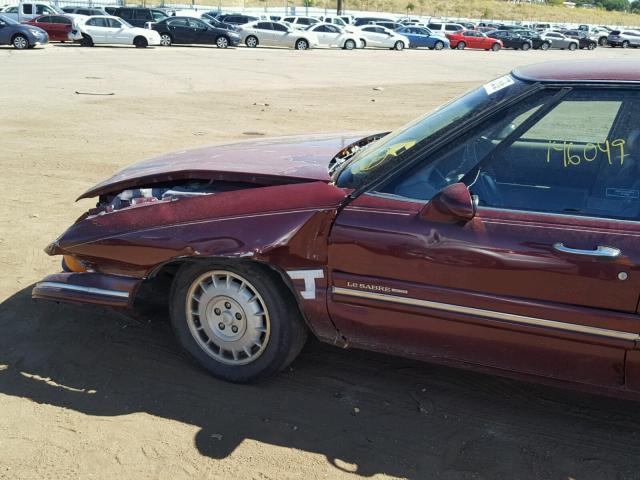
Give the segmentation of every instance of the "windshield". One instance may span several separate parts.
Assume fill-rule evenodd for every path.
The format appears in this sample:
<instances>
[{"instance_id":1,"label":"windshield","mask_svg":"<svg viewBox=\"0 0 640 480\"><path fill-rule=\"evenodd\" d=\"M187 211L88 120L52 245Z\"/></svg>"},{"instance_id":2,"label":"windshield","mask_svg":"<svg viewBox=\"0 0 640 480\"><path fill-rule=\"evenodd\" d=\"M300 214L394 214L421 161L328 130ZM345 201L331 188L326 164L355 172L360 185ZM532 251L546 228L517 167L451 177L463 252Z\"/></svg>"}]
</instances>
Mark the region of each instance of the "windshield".
<instances>
[{"instance_id":1,"label":"windshield","mask_svg":"<svg viewBox=\"0 0 640 480\"><path fill-rule=\"evenodd\" d=\"M524 90L529 85L508 75L495 80L448 103L432 112L385 136L361 150L337 169L334 178L338 186L345 188L358 188L389 172L406 158L405 154L418 146L422 146L425 140L435 138L461 121L467 120L492 107L497 103Z\"/></svg>"},{"instance_id":2,"label":"windshield","mask_svg":"<svg viewBox=\"0 0 640 480\"><path fill-rule=\"evenodd\" d=\"M4 22L8 24L13 25L19 24L20 23L16 21L9 17L3 16L5 15L0 15L0 19L4 21Z\"/></svg>"},{"instance_id":3,"label":"windshield","mask_svg":"<svg viewBox=\"0 0 640 480\"><path fill-rule=\"evenodd\" d=\"M119 21L127 27L130 28L135 28L125 20L119 17L116 19Z\"/></svg>"}]
</instances>

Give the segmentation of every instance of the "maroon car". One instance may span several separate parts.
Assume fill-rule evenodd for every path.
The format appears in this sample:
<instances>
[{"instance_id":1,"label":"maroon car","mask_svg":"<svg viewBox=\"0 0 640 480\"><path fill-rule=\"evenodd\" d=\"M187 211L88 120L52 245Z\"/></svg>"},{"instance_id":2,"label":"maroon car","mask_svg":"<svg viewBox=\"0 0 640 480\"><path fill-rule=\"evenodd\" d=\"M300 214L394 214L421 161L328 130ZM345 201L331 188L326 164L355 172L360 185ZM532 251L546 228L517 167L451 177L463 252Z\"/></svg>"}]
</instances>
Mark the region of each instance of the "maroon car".
<instances>
[{"instance_id":1,"label":"maroon car","mask_svg":"<svg viewBox=\"0 0 640 480\"><path fill-rule=\"evenodd\" d=\"M27 22L26 23L39 27L46 31L50 40L64 42L69 40L69 33L71 32L73 24L73 16L58 14L52 15L45 15L34 18Z\"/></svg>"},{"instance_id":2,"label":"maroon car","mask_svg":"<svg viewBox=\"0 0 640 480\"><path fill-rule=\"evenodd\" d=\"M215 376L241 383L276 373L294 360L309 332L325 342L548 381L640 393L640 319L637 312L640 289L640 61L599 60L595 62L563 62L524 67L479 88L392 133L368 136L344 134L264 140L174 153L127 167L80 196L98 202L45 250L49 255L64 255L65 273L49 275L34 287L33 298L130 307L141 292L155 291L167 304L179 344Z\"/></svg>"}]
</instances>

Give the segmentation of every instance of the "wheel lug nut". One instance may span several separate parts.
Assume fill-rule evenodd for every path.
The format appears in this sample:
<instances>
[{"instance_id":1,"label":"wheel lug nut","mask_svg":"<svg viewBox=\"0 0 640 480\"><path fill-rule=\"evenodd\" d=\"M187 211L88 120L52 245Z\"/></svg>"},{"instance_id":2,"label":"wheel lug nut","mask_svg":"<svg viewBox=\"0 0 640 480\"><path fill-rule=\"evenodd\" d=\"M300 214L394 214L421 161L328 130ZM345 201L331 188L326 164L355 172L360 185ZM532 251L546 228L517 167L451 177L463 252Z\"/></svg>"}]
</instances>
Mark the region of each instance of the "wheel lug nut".
<instances>
[{"instance_id":1,"label":"wheel lug nut","mask_svg":"<svg viewBox=\"0 0 640 480\"><path fill-rule=\"evenodd\" d=\"M214 311L215 315L219 315L221 314L221 310L219 308L215 308Z\"/></svg>"},{"instance_id":2,"label":"wheel lug nut","mask_svg":"<svg viewBox=\"0 0 640 480\"><path fill-rule=\"evenodd\" d=\"M235 316L235 317L237 320L241 320L242 319L242 315L240 313L236 313Z\"/></svg>"},{"instance_id":3,"label":"wheel lug nut","mask_svg":"<svg viewBox=\"0 0 640 480\"><path fill-rule=\"evenodd\" d=\"M218 325L218 326L220 330L224 330L225 328L225 324L221 322Z\"/></svg>"},{"instance_id":4,"label":"wheel lug nut","mask_svg":"<svg viewBox=\"0 0 640 480\"><path fill-rule=\"evenodd\" d=\"M233 333L237 333L238 331L238 327L234 325L234 326L231 327Z\"/></svg>"},{"instance_id":5,"label":"wheel lug nut","mask_svg":"<svg viewBox=\"0 0 640 480\"><path fill-rule=\"evenodd\" d=\"M231 304L228 302L225 303L225 308L229 309L231 308Z\"/></svg>"}]
</instances>

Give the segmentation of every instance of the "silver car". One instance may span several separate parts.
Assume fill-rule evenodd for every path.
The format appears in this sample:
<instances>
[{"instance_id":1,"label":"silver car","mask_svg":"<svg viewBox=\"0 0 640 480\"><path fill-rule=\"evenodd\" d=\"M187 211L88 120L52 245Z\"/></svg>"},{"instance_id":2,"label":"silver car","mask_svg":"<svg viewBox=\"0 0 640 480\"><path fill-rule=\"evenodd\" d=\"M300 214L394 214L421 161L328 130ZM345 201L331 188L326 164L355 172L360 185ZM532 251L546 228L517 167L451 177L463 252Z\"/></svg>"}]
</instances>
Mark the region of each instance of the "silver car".
<instances>
[{"instance_id":1,"label":"silver car","mask_svg":"<svg viewBox=\"0 0 640 480\"><path fill-rule=\"evenodd\" d=\"M561 33L557 32L546 32L540 35L542 39L551 40L551 49L563 49L574 50L578 49L579 45L579 41L575 39L566 36Z\"/></svg>"},{"instance_id":2,"label":"silver car","mask_svg":"<svg viewBox=\"0 0 640 480\"><path fill-rule=\"evenodd\" d=\"M305 31L295 30L287 24L281 22L265 21L256 21L243 25L239 26L237 33L241 35L243 41L247 47L253 48L259 45L268 46L287 47L294 48L298 50L305 50L317 46L317 40L315 34Z\"/></svg>"},{"instance_id":3,"label":"silver car","mask_svg":"<svg viewBox=\"0 0 640 480\"><path fill-rule=\"evenodd\" d=\"M607 40L608 44L612 47L617 47L619 46L623 48L634 47L640 46L640 31L630 30L626 30L622 31L618 30L613 30L609 35Z\"/></svg>"}]
</instances>

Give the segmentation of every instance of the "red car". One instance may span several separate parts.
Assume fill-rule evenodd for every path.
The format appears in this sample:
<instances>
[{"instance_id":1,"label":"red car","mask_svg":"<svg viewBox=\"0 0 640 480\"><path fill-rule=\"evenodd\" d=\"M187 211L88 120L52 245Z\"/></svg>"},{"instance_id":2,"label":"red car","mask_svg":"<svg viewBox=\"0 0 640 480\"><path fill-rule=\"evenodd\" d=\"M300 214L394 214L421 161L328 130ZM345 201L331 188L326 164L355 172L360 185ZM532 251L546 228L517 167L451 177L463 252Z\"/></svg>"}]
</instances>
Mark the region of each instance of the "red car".
<instances>
[{"instance_id":1,"label":"red car","mask_svg":"<svg viewBox=\"0 0 640 480\"><path fill-rule=\"evenodd\" d=\"M640 60L564 62L524 67L479 88L395 132L370 136L347 134L261 140L174 153L127 167L80 195L98 202L45 250L50 255L64 255L64 273L51 274L33 287L33 298L131 308L137 298L152 292L165 303L179 344L214 376L241 383L277 373L295 359L309 332L325 342L554 382L640 394Z\"/></svg>"},{"instance_id":2,"label":"red car","mask_svg":"<svg viewBox=\"0 0 640 480\"><path fill-rule=\"evenodd\" d=\"M64 42L69 40L68 35L72 29L73 21L73 17L66 15L54 15L45 15L37 17L25 23L38 26L47 32L50 40Z\"/></svg>"},{"instance_id":3,"label":"red car","mask_svg":"<svg viewBox=\"0 0 640 480\"><path fill-rule=\"evenodd\" d=\"M451 48L460 49L470 48L497 51L499 50L504 46L500 40L488 37L483 32L474 30L463 30L452 33L447 33L447 37L450 41Z\"/></svg>"}]
</instances>

